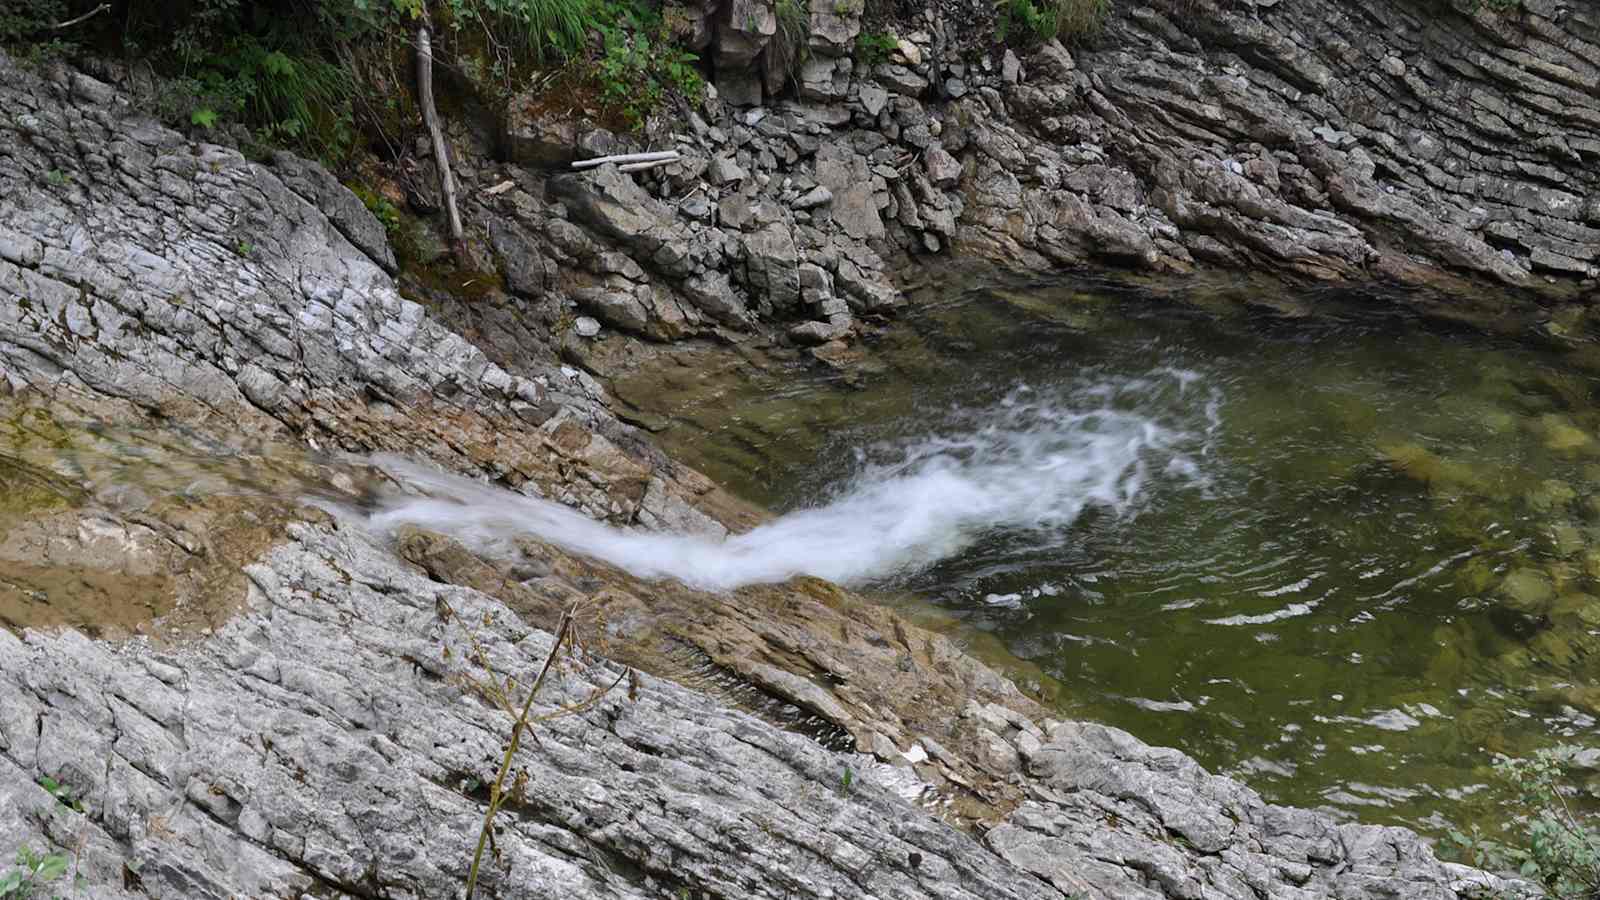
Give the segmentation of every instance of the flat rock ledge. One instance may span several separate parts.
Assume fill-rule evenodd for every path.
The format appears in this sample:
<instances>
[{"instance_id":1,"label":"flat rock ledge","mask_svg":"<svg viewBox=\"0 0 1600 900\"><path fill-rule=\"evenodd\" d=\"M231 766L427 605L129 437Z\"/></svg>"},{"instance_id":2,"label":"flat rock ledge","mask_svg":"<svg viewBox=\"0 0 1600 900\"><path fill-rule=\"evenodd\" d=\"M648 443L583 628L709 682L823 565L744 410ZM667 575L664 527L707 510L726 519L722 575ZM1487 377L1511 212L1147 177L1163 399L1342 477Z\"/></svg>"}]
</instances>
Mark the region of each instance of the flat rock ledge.
<instances>
[{"instance_id":1,"label":"flat rock ledge","mask_svg":"<svg viewBox=\"0 0 1600 900\"><path fill-rule=\"evenodd\" d=\"M0 856L40 836L61 847L82 847L78 864L93 897L458 897L510 720L473 683L531 683L553 640L486 594L429 580L363 532L325 522L292 526L289 539L249 567L248 609L215 633L188 646L94 642L75 632L0 634ZM1505 886L1489 875L1437 861L1422 840L1402 829L1337 824L1318 813L1266 805L1247 787L1207 773L1178 751L1152 748L1115 729L1070 722L1043 730L1017 714L976 708L1026 766L1029 801L981 837L945 824L930 807L907 803L904 770L833 751L648 674L631 691L627 680L583 710L538 724L515 760L516 794L498 818L482 897L945 898L1451 898ZM624 672L600 657L580 653L558 664L534 708L536 716L583 704ZM68 809L36 784L46 776L71 787L82 799L83 813Z\"/></svg>"}]
</instances>

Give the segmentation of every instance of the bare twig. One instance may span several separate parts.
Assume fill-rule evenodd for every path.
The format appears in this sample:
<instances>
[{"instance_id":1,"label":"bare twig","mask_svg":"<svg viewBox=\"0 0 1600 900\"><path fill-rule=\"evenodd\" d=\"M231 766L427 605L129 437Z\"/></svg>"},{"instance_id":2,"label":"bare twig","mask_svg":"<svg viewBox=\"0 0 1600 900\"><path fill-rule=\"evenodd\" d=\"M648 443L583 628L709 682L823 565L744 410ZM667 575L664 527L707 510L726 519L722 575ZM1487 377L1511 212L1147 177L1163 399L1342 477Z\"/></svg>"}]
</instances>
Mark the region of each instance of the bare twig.
<instances>
[{"instance_id":1,"label":"bare twig","mask_svg":"<svg viewBox=\"0 0 1600 900\"><path fill-rule=\"evenodd\" d=\"M504 784L524 732L529 726L529 715L536 696L570 632L577 606L573 605L563 613L550 650L528 694L521 713L513 727L511 737L495 782L491 788L490 796L469 874L466 890L466 899L470 900L474 892L484 850L491 834L493 820L501 804Z\"/></svg>"},{"instance_id":2,"label":"bare twig","mask_svg":"<svg viewBox=\"0 0 1600 900\"><path fill-rule=\"evenodd\" d=\"M111 9L111 4L107 3L102 3L88 12L72 19L51 25L49 28L53 30L62 30L78 24L100 13L107 11Z\"/></svg>"}]
</instances>

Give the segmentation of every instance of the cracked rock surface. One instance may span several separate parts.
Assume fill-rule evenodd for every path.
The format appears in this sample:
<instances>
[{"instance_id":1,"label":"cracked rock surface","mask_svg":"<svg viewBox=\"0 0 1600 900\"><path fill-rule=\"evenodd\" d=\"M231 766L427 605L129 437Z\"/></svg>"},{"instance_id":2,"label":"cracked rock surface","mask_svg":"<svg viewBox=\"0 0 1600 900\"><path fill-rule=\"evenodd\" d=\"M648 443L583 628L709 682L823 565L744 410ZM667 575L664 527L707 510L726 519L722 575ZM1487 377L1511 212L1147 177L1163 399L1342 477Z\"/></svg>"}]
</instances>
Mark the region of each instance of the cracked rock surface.
<instances>
[{"instance_id":1,"label":"cracked rock surface","mask_svg":"<svg viewBox=\"0 0 1600 900\"><path fill-rule=\"evenodd\" d=\"M773 613L677 587L614 602L618 617L552 672L534 712L580 707L538 724L517 755L511 801L499 819L484 888L501 897L895 897L1448 898L1505 886L1488 875L1438 862L1421 838L1404 830L1340 824L1319 813L1276 807L1181 755L1100 726L1053 722L1002 678L944 640L831 586L795 582L761 594ZM420 533L390 545L309 509L275 510L252 524L235 504L224 527L247 534L228 549L207 545L205 520L127 499L120 506L55 505L37 534L59 558L115 576L174 571L236 583L235 613L191 634L95 641L76 630L0 630L0 860L22 843L75 849L89 897L445 897L461 885L510 718L489 701L508 676L526 686L551 647L549 607L653 586L567 558L511 573ZM459 331L397 293L370 218L314 165L287 157L262 166L224 148L192 143L140 116L100 82L63 70L41 76L0 60L0 380L7 410L82 404L144 429L411 452L622 523L679 529L738 526L752 516L612 419L592 378L544 359L501 365ZM740 240L781 263L739 276L800 299L874 296L868 244L808 269L778 223L836 205L869 243L886 207L857 195L859 158L829 153L818 161L844 172L829 201L754 223ZM855 740L850 754L650 673L594 699L623 672L603 650L642 661L644 639L681 639L759 693L781 698ZM645 263L601 251L588 257L632 283L635 269L693 280L696 262L663 240ZM0 482L73 495L74 477L9 463L15 444L7 431ZM574 246L632 232L602 197L573 220ZM1029 153L1001 129L977 129L958 160ZM70 810L38 785L46 776L71 787L84 811ZM902 94L870 98L882 113L913 115ZM928 185L966 177L933 157ZM988 96L969 72L962 103ZM885 74L912 92L913 67ZM963 816L952 798L976 798L978 813ZM31 412L13 419L47 437ZM208 577L193 559L222 561Z\"/></svg>"}]
</instances>

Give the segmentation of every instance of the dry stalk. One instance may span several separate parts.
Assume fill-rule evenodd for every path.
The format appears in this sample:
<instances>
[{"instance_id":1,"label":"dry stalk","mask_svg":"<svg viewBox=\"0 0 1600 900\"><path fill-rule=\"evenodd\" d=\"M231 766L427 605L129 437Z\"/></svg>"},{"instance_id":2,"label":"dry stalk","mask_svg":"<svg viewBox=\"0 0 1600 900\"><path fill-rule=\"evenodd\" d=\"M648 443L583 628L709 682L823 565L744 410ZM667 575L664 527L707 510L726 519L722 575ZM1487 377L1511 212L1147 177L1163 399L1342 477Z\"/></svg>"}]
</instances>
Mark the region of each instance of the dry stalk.
<instances>
[{"instance_id":1,"label":"dry stalk","mask_svg":"<svg viewBox=\"0 0 1600 900\"><path fill-rule=\"evenodd\" d=\"M512 707L510 694L515 685L508 676L504 690L491 681L482 683L469 679L494 705L517 717L496 778L491 787L489 799L469 872L465 895L468 900L473 896L485 849L491 841L493 820L508 796L522 802L526 787L526 772L519 772L509 792L505 783L523 736L533 724L552 720L587 710L629 677L636 683L637 676L631 668L625 668L611 684L596 689L584 699L530 719L533 704L547 676L565 647L575 649L578 643L572 626L579 606L575 604L563 612L549 652L518 713Z\"/></svg>"}]
</instances>

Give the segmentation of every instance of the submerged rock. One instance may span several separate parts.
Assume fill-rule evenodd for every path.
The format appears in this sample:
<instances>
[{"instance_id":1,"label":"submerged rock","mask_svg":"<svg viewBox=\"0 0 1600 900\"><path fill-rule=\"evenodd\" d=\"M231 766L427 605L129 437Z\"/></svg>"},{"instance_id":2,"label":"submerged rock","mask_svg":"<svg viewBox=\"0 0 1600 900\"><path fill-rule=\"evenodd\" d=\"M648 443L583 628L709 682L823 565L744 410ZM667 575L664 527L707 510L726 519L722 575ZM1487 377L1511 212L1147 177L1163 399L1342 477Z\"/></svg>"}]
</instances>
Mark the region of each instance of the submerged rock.
<instances>
[{"instance_id":1,"label":"submerged rock","mask_svg":"<svg viewBox=\"0 0 1600 900\"><path fill-rule=\"evenodd\" d=\"M1501 583L1496 594L1507 607L1528 615L1537 615L1543 613L1555 598L1555 590L1548 577L1541 571L1529 568L1519 568L1508 574Z\"/></svg>"}]
</instances>

